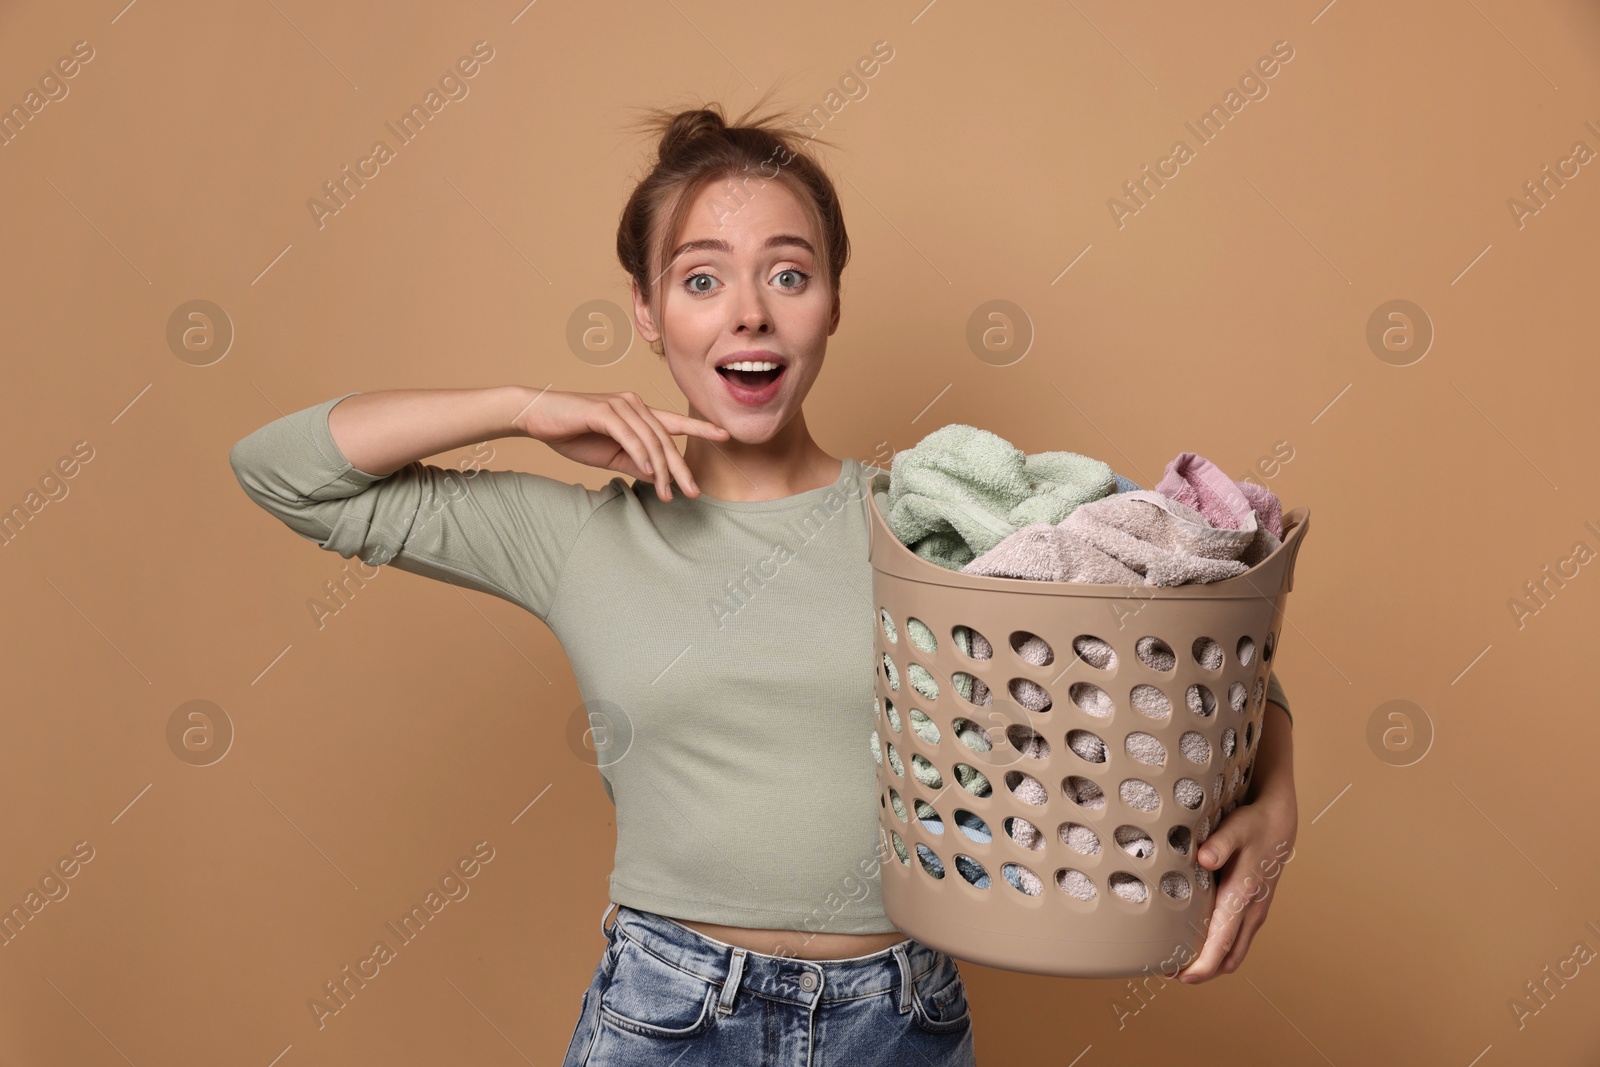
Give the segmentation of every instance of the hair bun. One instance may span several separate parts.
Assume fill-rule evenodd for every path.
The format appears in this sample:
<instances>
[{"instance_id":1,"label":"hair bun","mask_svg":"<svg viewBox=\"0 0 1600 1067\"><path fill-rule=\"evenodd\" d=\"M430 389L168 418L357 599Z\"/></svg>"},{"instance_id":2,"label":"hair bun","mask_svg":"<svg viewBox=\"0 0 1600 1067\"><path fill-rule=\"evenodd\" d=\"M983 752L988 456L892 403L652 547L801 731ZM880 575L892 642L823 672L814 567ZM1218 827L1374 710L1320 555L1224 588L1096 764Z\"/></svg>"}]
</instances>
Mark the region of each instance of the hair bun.
<instances>
[{"instance_id":1,"label":"hair bun","mask_svg":"<svg viewBox=\"0 0 1600 1067\"><path fill-rule=\"evenodd\" d=\"M728 128L722 113L709 108L681 111L673 117L658 145L658 157L662 162L670 159L694 141L704 136L723 132Z\"/></svg>"}]
</instances>

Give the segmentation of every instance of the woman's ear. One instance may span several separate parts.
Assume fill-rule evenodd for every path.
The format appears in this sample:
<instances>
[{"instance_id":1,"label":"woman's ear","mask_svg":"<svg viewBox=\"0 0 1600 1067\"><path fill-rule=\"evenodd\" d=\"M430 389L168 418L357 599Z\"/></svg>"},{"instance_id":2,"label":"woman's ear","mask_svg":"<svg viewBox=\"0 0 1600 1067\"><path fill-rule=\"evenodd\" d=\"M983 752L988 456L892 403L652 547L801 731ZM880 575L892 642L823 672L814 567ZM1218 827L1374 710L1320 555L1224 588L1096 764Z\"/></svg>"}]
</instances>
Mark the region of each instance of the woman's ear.
<instances>
[{"instance_id":1,"label":"woman's ear","mask_svg":"<svg viewBox=\"0 0 1600 1067\"><path fill-rule=\"evenodd\" d=\"M655 349L660 337L651 308L642 298L639 283L635 279L631 284L634 322L636 330Z\"/></svg>"}]
</instances>

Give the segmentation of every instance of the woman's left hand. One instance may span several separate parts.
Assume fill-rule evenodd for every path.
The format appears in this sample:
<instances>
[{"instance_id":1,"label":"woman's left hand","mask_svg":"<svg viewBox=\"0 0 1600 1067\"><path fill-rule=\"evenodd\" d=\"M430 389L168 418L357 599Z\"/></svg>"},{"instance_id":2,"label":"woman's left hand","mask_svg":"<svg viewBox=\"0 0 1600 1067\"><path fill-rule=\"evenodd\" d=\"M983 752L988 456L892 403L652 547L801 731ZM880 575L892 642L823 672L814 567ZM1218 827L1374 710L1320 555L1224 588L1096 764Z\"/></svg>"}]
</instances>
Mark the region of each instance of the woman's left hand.
<instances>
[{"instance_id":1,"label":"woman's left hand","mask_svg":"<svg viewBox=\"0 0 1600 1067\"><path fill-rule=\"evenodd\" d=\"M1208 923L1207 937L1200 955L1178 975L1183 982L1198 983L1236 970L1243 961L1255 933L1265 921L1282 866L1293 856L1298 817L1292 778L1286 775L1272 790L1230 811L1199 849L1199 863L1212 873L1217 883L1214 911Z\"/></svg>"}]
</instances>

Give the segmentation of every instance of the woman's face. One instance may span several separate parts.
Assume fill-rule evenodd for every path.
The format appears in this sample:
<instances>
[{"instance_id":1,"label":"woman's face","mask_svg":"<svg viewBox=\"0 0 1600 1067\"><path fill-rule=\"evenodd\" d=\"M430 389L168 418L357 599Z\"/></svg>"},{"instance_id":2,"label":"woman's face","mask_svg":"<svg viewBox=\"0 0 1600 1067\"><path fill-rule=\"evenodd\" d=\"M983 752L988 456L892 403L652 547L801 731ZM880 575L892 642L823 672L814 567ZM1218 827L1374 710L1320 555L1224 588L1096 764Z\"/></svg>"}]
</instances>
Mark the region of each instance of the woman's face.
<instances>
[{"instance_id":1,"label":"woman's face","mask_svg":"<svg viewBox=\"0 0 1600 1067\"><path fill-rule=\"evenodd\" d=\"M689 403L689 415L727 428L733 440L757 444L773 438L799 410L822 364L828 338L838 326L839 308L816 254L820 239L795 196L780 182L745 183L737 199L725 183L711 183L697 194L670 255L658 308L647 308L634 284L635 317L642 336L654 342L660 325L669 369ZM716 369L729 361L776 361L781 368L774 385L758 386L772 375L741 385L738 375Z\"/></svg>"}]
</instances>

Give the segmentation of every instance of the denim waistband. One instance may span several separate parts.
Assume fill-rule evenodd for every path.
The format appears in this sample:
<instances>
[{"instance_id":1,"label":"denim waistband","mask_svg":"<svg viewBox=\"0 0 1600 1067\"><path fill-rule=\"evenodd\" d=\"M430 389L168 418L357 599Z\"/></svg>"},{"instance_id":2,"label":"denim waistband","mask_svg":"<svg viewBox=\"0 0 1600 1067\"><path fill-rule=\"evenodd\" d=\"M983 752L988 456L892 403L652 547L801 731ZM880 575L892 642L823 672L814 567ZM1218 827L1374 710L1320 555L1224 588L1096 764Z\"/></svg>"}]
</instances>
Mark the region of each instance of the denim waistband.
<instances>
[{"instance_id":1,"label":"denim waistband","mask_svg":"<svg viewBox=\"0 0 1600 1067\"><path fill-rule=\"evenodd\" d=\"M670 964L724 987L719 1010L728 1011L735 992L741 988L769 998L804 1005L854 999L890 992L896 994L898 1010L903 1014L911 1009L912 988L939 962L937 950L911 938L868 955L835 960L809 960L765 954L720 942L665 916L609 902L601 918L601 930L611 942L619 933ZM614 907L618 914L609 930L605 923Z\"/></svg>"}]
</instances>

